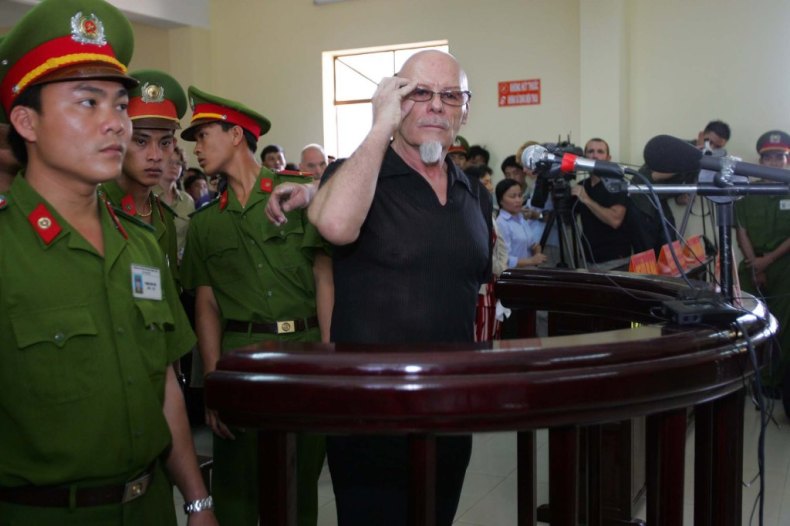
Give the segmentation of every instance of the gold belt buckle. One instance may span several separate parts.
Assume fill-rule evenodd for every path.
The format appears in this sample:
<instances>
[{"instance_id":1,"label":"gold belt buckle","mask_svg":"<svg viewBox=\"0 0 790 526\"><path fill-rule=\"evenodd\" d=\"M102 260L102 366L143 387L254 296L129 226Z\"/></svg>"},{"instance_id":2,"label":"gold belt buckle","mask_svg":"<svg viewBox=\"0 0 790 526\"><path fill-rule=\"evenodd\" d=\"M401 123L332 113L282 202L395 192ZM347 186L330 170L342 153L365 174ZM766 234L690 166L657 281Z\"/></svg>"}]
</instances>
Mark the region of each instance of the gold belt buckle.
<instances>
[{"instance_id":1,"label":"gold belt buckle","mask_svg":"<svg viewBox=\"0 0 790 526\"><path fill-rule=\"evenodd\" d=\"M124 488L122 503L126 503L142 496L145 494L150 484L152 474L148 472L134 480L127 482Z\"/></svg>"},{"instance_id":2,"label":"gold belt buckle","mask_svg":"<svg viewBox=\"0 0 790 526\"><path fill-rule=\"evenodd\" d=\"M293 320L288 320L284 321L277 321L277 334L283 334L292 333L296 332L295 321Z\"/></svg>"}]
</instances>

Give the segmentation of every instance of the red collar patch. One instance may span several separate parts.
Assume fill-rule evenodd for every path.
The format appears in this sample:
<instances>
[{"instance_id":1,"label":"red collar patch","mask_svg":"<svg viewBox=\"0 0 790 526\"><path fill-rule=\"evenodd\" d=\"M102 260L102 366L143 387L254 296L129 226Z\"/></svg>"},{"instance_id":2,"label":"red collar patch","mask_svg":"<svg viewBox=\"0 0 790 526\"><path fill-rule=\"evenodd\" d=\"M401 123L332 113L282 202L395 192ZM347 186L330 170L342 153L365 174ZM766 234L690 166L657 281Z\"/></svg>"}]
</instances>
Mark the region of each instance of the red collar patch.
<instances>
[{"instance_id":1,"label":"red collar patch","mask_svg":"<svg viewBox=\"0 0 790 526\"><path fill-rule=\"evenodd\" d=\"M261 180L260 187L261 191L262 191L266 193L271 193L273 189L273 182L271 178L262 178Z\"/></svg>"},{"instance_id":2,"label":"red collar patch","mask_svg":"<svg viewBox=\"0 0 790 526\"><path fill-rule=\"evenodd\" d=\"M221 194L220 198L219 203L220 210L224 210L226 208L228 201L228 191L226 190Z\"/></svg>"},{"instance_id":3,"label":"red collar patch","mask_svg":"<svg viewBox=\"0 0 790 526\"><path fill-rule=\"evenodd\" d=\"M126 194L121 200L120 204L123 211L130 215L137 215L136 206L134 200L131 194Z\"/></svg>"},{"instance_id":4,"label":"red collar patch","mask_svg":"<svg viewBox=\"0 0 790 526\"><path fill-rule=\"evenodd\" d=\"M0 210L2 210L6 208L8 203L7 199L5 196L5 195L0 194Z\"/></svg>"},{"instance_id":5,"label":"red collar patch","mask_svg":"<svg viewBox=\"0 0 790 526\"><path fill-rule=\"evenodd\" d=\"M58 234L63 230L43 203L40 203L28 216L28 220L38 234L47 246L58 236Z\"/></svg>"}]
</instances>

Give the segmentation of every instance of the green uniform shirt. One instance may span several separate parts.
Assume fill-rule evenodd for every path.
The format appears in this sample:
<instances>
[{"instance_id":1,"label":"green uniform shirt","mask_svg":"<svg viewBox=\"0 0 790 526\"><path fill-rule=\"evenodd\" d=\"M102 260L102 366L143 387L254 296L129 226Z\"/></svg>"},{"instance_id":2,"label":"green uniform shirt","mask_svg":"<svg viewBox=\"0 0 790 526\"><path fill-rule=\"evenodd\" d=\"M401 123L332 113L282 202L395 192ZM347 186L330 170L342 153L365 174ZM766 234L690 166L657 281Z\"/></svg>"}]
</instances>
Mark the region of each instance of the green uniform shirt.
<instances>
[{"instance_id":1,"label":"green uniform shirt","mask_svg":"<svg viewBox=\"0 0 790 526\"><path fill-rule=\"evenodd\" d=\"M266 168L262 168L246 205L242 207L230 186L222 196L196 212L191 219L181 270L183 284L186 289L194 289L200 286L211 286L221 311L222 320L270 322L314 316L316 312L316 290L312 269L315 250L325 245L313 224L309 223L305 209L287 213L288 222L281 226L277 226L268 221L265 215L265 208L273 187L285 181L305 182L303 177L276 174Z\"/></svg>"},{"instance_id":2,"label":"green uniform shirt","mask_svg":"<svg viewBox=\"0 0 790 526\"><path fill-rule=\"evenodd\" d=\"M5 204L0 209L0 400L0 487L73 483L88 486L127 480L149 465L172 441L162 410L167 366L191 348L195 341L159 247L149 230L122 216L115 218L100 199L98 203L105 251L103 257L50 206L21 176L16 177ZM141 266L148 267L148 282L158 273L162 300L134 298L133 271Z\"/></svg>"},{"instance_id":3,"label":"green uniform shirt","mask_svg":"<svg viewBox=\"0 0 790 526\"><path fill-rule=\"evenodd\" d=\"M777 319L780 327L778 337L781 358L779 364L770 372L764 371L763 383L773 387L780 386L785 376L785 370L790 364L790 297L790 252L769 265L765 272L767 283L758 290L753 281L752 268L747 266L745 260L741 261L738 268L740 284L743 290L764 298L770 311ZM736 225L741 228L745 228L755 253L759 257L775 249L784 241L790 237L790 196L772 196L752 195L735 202Z\"/></svg>"},{"instance_id":4,"label":"green uniform shirt","mask_svg":"<svg viewBox=\"0 0 790 526\"><path fill-rule=\"evenodd\" d=\"M183 252L191 214L195 211L195 206L193 198L187 193L179 189L176 189L176 196L174 202L168 207L174 212L174 221L176 233L179 262ZM161 197L165 190L158 186L154 188L154 192L165 206L169 204Z\"/></svg>"},{"instance_id":5,"label":"green uniform shirt","mask_svg":"<svg viewBox=\"0 0 790 526\"><path fill-rule=\"evenodd\" d=\"M790 236L790 196L770 196L754 195L745 197L735 203L736 226L746 229L755 252L759 255L772 251Z\"/></svg>"},{"instance_id":6,"label":"green uniform shirt","mask_svg":"<svg viewBox=\"0 0 790 526\"><path fill-rule=\"evenodd\" d=\"M174 219L176 215L174 211L151 192L149 199L152 212L152 226L159 245L166 258L171 273L176 283L180 288L180 278L178 266L178 244L175 223ZM126 207L131 197L118 185L117 181L111 181L100 185L100 194L104 195L111 204L127 213L131 213Z\"/></svg>"}]
</instances>

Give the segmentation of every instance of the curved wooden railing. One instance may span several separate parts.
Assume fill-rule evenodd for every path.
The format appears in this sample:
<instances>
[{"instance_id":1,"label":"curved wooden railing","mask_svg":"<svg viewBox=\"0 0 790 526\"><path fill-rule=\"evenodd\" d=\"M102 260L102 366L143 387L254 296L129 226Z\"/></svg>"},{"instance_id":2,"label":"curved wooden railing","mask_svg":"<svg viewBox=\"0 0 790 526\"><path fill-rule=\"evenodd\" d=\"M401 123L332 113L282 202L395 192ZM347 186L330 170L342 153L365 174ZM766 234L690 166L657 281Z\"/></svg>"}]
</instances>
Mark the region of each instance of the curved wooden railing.
<instances>
[{"instance_id":1,"label":"curved wooden railing","mask_svg":"<svg viewBox=\"0 0 790 526\"><path fill-rule=\"evenodd\" d=\"M696 406L695 524L740 525L740 497L743 396L744 378L753 373L747 347L761 349L777 328L761 303L746 297L740 322L744 333L730 323L690 327L670 327L655 316L662 301L676 297L686 285L679 281L626 274L533 269L529 271L506 271L497 286L498 297L512 309L546 309L560 317L581 314L607 323L640 324L636 327L585 334L468 344L391 346L263 343L226 353L206 382L207 405L219 410L224 422L261 429L262 475L261 502L262 524L291 524L293 520L293 478L287 465L293 452L292 432L407 434L411 439L413 460L420 473L413 478L413 523L432 524L433 436L440 433L515 430L519 433L519 524L535 524L534 429L547 427L551 429L550 498L553 525L576 525L581 511L588 525L605 523L596 483L601 475L593 449L586 471L589 493L581 510L578 503L578 455L579 425L589 426L592 445L601 437L594 425L648 414L647 514L649 524L682 524L686 408Z\"/></svg>"}]
</instances>

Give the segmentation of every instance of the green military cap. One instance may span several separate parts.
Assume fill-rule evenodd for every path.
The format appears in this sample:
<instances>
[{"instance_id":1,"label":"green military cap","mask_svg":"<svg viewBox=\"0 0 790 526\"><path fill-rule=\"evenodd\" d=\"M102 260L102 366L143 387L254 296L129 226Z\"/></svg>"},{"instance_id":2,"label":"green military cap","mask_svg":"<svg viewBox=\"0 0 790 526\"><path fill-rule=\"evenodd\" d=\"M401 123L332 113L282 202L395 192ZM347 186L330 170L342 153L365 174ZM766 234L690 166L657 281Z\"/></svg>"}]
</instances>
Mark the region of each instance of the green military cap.
<instances>
[{"instance_id":1,"label":"green military cap","mask_svg":"<svg viewBox=\"0 0 790 526\"><path fill-rule=\"evenodd\" d=\"M468 157L469 145L467 140L463 136L457 135L453 143L448 150L448 153L460 153Z\"/></svg>"},{"instance_id":2,"label":"green military cap","mask_svg":"<svg viewBox=\"0 0 790 526\"><path fill-rule=\"evenodd\" d=\"M176 130L180 128L180 120L186 112L186 96L182 87L173 77L161 71L155 70L141 70L129 74L140 83L137 87L132 89L129 94L129 99L128 113L134 127L140 128Z\"/></svg>"},{"instance_id":3,"label":"green military cap","mask_svg":"<svg viewBox=\"0 0 790 526\"><path fill-rule=\"evenodd\" d=\"M769 151L790 152L790 135L783 131L779 130L772 130L761 135L756 144L757 153L762 154Z\"/></svg>"},{"instance_id":4,"label":"green military cap","mask_svg":"<svg viewBox=\"0 0 790 526\"><path fill-rule=\"evenodd\" d=\"M3 111L0 115L0 120L7 121L9 111L15 99L31 86L50 82L83 79L100 79L117 80L127 87L133 87L138 83L126 74L127 66L132 56L134 40L131 24L119 10L104 0L43 0L29 11L6 35L0 46L0 101Z\"/></svg>"},{"instance_id":5,"label":"green military cap","mask_svg":"<svg viewBox=\"0 0 790 526\"><path fill-rule=\"evenodd\" d=\"M256 138L267 133L271 126L270 121L258 113L237 102L215 96L202 91L191 85L188 89L188 97L193 113L189 127L182 131L181 137L188 141L194 141L194 135L197 127L212 122L227 122L239 126L253 134Z\"/></svg>"}]
</instances>

